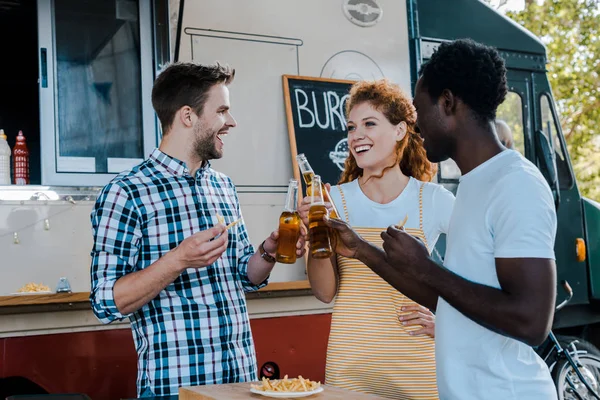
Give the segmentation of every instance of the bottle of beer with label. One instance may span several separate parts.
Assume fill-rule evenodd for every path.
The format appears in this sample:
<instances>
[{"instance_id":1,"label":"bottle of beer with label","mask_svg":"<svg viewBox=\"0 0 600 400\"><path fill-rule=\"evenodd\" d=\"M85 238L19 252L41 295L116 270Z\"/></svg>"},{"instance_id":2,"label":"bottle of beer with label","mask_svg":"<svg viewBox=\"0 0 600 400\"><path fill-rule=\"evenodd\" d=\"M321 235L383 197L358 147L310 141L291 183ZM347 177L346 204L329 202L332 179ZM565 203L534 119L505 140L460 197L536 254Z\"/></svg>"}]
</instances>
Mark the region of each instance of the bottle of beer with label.
<instances>
[{"instance_id":1,"label":"bottle of beer with label","mask_svg":"<svg viewBox=\"0 0 600 400\"><path fill-rule=\"evenodd\" d=\"M279 236L276 257L277 262L288 264L292 264L296 262L296 247L300 234L301 219L297 211L298 189L298 180L290 178L284 210L279 219Z\"/></svg>"},{"instance_id":2,"label":"bottle of beer with label","mask_svg":"<svg viewBox=\"0 0 600 400\"><path fill-rule=\"evenodd\" d=\"M309 230L310 250L313 258L327 258L331 257L333 252L331 239L330 230L325 223L324 218L329 215L329 211L325 206L323 197L324 191L322 185L321 179L319 175L313 175L312 182L311 205L309 211Z\"/></svg>"},{"instance_id":3,"label":"bottle of beer with label","mask_svg":"<svg viewBox=\"0 0 600 400\"><path fill-rule=\"evenodd\" d=\"M306 185L307 190L306 196L311 196L315 174L305 155L302 153L298 154L296 158L302 175ZM321 188L323 195L324 201L331 203L332 207L330 211L330 218L339 218L339 214L325 187L325 185L321 182Z\"/></svg>"}]
</instances>

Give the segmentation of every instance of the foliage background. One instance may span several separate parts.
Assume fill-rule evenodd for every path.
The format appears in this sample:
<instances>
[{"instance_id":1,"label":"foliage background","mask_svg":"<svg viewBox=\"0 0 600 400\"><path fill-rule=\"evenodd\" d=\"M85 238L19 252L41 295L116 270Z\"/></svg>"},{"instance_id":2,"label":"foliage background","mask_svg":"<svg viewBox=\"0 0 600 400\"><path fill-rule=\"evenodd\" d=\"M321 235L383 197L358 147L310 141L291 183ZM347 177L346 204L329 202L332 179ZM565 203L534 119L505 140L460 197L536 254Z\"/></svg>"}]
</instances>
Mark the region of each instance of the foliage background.
<instances>
[{"instance_id":1,"label":"foliage background","mask_svg":"<svg viewBox=\"0 0 600 400\"><path fill-rule=\"evenodd\" d=\"M560 117L560 121L580 189L584 196L600 201L600 17L600 0L526 0L524 9L520 11L507 11L506 15L539 37L547 48L548 67L548 75ZM496 7L503 7L507 0L483 0Z\"/></svg>"}]
</instances>

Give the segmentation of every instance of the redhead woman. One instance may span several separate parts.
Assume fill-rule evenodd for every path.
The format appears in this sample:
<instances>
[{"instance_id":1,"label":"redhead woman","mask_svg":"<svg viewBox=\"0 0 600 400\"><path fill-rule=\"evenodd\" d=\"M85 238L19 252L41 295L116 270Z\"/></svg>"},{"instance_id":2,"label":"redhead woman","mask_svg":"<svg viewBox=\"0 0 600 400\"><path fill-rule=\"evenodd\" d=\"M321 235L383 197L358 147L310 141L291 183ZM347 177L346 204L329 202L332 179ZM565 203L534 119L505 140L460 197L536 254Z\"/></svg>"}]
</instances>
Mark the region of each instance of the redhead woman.
<instances>
[{"instance_id":1,"label":"redhead woman","mask_svg":"<svg viewBox=\"0 0 600 400\"><path fill-rule=\"evenodd\" d=\"M441 186L430 182L437 168L427 160L422 138L415 130L416 112L410 100L398 86L386 80L357 82L352 88L346 106L349 154L340 182L330 189L331 198L340 214L364 239L381 246L380 234L390 225L398 225L405 220L405 230L423 241L431 252L440 234L447 231L454 200L453 195ZM308 275L314 294L319 300L328 303L335 299L330 336L327 350L326 383L337 386L394 399L437 399L433 330L435 317L431 312L397 291L358 260L335 256L330 259L312 259L309 254ZM299 210L306 225L310 200L304 198Z\"/></svg>"}]
</instances>

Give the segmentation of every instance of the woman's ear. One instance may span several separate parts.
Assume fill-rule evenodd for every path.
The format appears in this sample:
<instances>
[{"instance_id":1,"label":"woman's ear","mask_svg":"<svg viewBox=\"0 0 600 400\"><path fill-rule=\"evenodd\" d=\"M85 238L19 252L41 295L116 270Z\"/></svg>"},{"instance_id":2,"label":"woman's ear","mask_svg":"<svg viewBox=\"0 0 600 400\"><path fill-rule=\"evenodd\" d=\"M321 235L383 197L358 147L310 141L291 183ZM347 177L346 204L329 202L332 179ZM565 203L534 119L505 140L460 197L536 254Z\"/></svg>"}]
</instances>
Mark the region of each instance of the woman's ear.
<instances>
[{"instance_id":1,"label":"woman's ear","mask_svg":"<svg viewBox=\"0 0 600 400\"><path fill-rule=\"evenodd\" d=\"M398 142L402 140L406 136L407 132L407 124L405 121L401 121L400 123L396 125L396 141Z\"/></svg>"}]
</instances>

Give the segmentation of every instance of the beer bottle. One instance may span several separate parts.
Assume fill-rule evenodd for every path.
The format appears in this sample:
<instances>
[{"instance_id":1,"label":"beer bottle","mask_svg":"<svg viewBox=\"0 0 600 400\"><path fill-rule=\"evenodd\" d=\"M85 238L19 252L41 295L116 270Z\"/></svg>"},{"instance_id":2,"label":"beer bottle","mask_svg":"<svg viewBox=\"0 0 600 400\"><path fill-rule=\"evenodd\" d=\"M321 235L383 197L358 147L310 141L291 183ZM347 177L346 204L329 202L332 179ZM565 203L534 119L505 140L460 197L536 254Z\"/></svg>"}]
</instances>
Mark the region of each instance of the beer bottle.
<instances>
[{"instance_id":1,"label":"beer bottle","mask_svg":"<svg viewBox=\"0 0 600 400\"><path fill-rule=\"evenodd\" d=\"M322 185L321 179L319 175L313 175L312 182L311 205L309 211L309 230L310 250L313 258L327 258L331 257L333 252L331 239L330 230L324 221L324 217L329 215L329 211L324 204Z\"/></svg>"},{"instance_id":2,"label":"beer bottle","mask_svg":"<svg viewBox=\"0 0 600 400\"><path fill-rule=\"evenodd\" d=\"M276 258L277 262L288 264L292 264L296 262L296 247L300 234L301 218L297 212L298 190L298 181L290 178L284 210L279 219L279 233L278 244L276 254Z\"/></svg>"},{"instance_id":3,"label":"beer bottle","mask_svg":"<svg viewBox=\"0 0 600 400\"><path fill-rule=\"evenodd\" d=\"M306 185L306 196L311 196L312 192L313 182L315 174L305 155L302 153L298 154L296 158L302 175ZM339 214L325 187L325 185L321 182L321 188L323 195L324 201L328 202L332 205L332 209L330 211L330 217L335 218L339 218Z\"/></svg>"}]
</instances>

